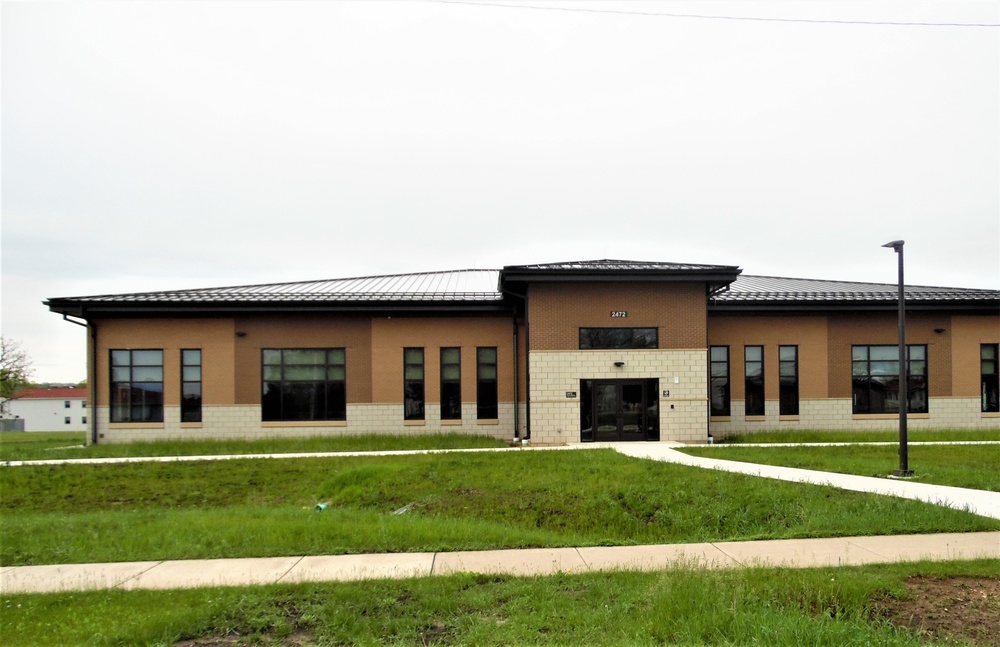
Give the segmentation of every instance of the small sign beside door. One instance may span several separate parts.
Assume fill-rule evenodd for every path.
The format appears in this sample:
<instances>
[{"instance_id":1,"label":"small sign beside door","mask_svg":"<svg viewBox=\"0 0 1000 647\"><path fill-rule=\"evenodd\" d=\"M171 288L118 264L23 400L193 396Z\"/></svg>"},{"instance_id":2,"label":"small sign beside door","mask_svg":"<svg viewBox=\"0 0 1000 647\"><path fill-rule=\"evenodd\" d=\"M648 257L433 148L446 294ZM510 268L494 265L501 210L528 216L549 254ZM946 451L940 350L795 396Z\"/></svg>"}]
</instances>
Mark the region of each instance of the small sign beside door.
<instances>
[{"instance_id":1,"label":"small sign beside door","mask_svg":"<svg viewBox=\"0 0 1000 647\"><path fill-rule=\"evenodd\" d=\"M566 394L566 398L576 398L577 396L577 392L575 391L567 391Z\"/></svg>"}]
</instances>

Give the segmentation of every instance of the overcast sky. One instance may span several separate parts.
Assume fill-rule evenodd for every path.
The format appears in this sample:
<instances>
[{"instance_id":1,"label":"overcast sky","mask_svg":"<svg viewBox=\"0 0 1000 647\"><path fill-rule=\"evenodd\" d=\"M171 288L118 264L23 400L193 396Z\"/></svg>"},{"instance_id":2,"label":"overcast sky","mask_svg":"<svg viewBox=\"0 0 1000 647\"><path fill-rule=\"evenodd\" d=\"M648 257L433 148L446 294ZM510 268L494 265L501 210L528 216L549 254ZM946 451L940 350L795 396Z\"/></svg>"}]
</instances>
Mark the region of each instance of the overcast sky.
<instances>
[{"instance_id":1,"label":"overcast sky","mask_svg":"<svg viewBox=\"0 0 1000 647\"><path fill-rule=\"evenodd\" d=\"M85 330L46 310L45 298L607 258L739 265L747 274L895 283L896 256L881 244L904 238L908 284L1000 288L1000 27L864 24L868 22L1000 24L1000 2L540 2L412 2L3 2L2 25L2 333L23 343L34 360L36 381L79 381L86 376ZM678 13L777 20L686 18Z\"/></svg>"}]
</instances>

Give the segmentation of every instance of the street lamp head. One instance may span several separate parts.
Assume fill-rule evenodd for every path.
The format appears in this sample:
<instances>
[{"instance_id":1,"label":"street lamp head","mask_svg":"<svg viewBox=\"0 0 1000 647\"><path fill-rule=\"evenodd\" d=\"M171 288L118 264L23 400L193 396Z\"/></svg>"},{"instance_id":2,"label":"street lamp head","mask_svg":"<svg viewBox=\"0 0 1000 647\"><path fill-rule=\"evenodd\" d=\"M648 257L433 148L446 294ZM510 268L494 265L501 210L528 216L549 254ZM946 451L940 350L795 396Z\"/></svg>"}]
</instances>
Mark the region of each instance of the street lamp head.
<instances>
[{"instance_id":1,"label":"street lamp head","mask_svg":"<svg viewBox=\"0 0 1000 647\"><path fill-rule=\"evenodd\" d=\"M896 252L900 252L905 242L906 241L900 240L895 240L882 245L882 247L894 249Z\"/></svg>"}]
</instances>

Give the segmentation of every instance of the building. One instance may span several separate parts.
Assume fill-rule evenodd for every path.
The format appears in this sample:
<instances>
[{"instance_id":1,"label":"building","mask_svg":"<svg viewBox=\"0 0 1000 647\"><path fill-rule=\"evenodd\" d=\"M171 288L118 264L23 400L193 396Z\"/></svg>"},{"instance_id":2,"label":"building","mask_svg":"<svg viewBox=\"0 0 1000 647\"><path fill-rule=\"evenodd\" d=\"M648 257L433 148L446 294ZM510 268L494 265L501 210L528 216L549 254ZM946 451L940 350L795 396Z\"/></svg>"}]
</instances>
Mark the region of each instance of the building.
<instances>
[{"instance_id":1,"label":"building","mask_svg":"<svg viewBox=\"0 0 1000 647\"><path fill-rule=\"evenodd\" d=\"M603 441L676 441L696 443L735 431L795 429L894 429L899 422L897 285L748 276L735 266L600 260L592 261L221 288L49 299L48 308L89 329L89 383L94 385L92 442L122 442L168 438L252 438L281 435L395 434L457 432L551 444ZM907 385L909 428L1000 428L998 401L998 345L1000 341L1000 290L907 286Z\"/></svg>"},{"instance_id":2,"label":"building","mask_svg":"<svg viewBox=\"0 0 1000 647\"><path fill-rule=\"evenodd\" d=\"M88 431L89 409L89 392L87 388L69 387L51 387L49 388L24 388L18 391L11 400L6 403L8 409L5 413L6 419L23 420L23 431L32 432L72 431Z\"/></svg>"}]
</instances>

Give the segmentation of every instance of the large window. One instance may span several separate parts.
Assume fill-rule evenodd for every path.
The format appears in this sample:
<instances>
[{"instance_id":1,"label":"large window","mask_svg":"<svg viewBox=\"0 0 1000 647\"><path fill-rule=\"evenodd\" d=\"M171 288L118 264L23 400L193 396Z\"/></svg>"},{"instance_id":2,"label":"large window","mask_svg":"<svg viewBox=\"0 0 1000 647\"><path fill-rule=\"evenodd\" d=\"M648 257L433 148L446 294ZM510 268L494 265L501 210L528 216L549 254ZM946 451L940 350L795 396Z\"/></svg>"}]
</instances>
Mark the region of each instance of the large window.
<instances>
[{"instance_id":1,"label":"large window","mask_svg":"<svg viewBox=\"0 0 1000 647\"><path fill-rule=\"evenodd\" d=\"M779 346L779 415L799 415L799 379L798 356L798 347L793 345Z\"/></svg>"},{"instance_id":2,"label":"large window","mask_svg":"<svg viewBox=\"0 0 1000 647\"><path fill-rule=\"evenodd\" d=\"M163 350L126 350L112 349L110 353L111 375L110 422L163 422Z\"/></svg>"},{"instance_id":3,"label":"large window","mask_svg":"<svg viewBox=\"0 0 1000 647\"><path fill-rule=\"evenodd\" d=\"M744 360L745 372L745 415L750 416L765 416L764 358L763 346L744 346L745 356Z\"/></svg>"},{"instance_id":4,"label":"large window","mask_svg":"<svg viewBox=\"0 0 1000 647\"><path fill-rule=\"evenodd\" d=\"M462 416L461 377L461 349L456 347L440 349L440 377L441 383L440 394L441 420L460 420Z\"/></svg>"},{"instance_id":5,"label":"large window","mask_svg":"<svg viewBox=\"0 0 1000 647\"><path fill-rule=\"evenodd\" d=\"M324 349L262 349L263 396L262 401L262 420L267 421L329 420L346 421L346 352L344 348Z\"/></svg>"},{"instance_id":6,"label":"large window","mask_svg":"<svg viewBox=\"0 0 1000 647\"><path fill-rule=\"evenodd\" d=\"M642 349L658 347L658 328L579 328L579 349Z\"/></svg>"},{"instance_id":7,"label":"large window","mask_svg":"<svg viewBox=\"0 0 1000 647\"><path fill-rule=\"evenodd\" d=\"M477 352L477 419L486 420L493 420L498 419L498 384L497 347L478 347Z\"/></svg>"},{"instance_id":8,"label":"large window","mask_svg":"<svg viewBox=\"0 0 1000 647\"><path fill-rule=\"evenodd\" d=\"M853 414L875 414L898 413L900 409L899 359L898 346L890 345L852 346ZM907 346L907 384L905 389L907 400L907 412L928 413L927 361L925 345Z\"/></svg>"},{"instance_id":9,"label":"large window","mask_svg":"<svg viewBox=\"0 0 1000 647\"><path fill-rule=\"evenodd\" d=\"M195 423L202 422L202 354L200 349L182 349L181 354L181 422L191 422Z\"/></svg>"},{"instance_id":10,"label":"large window","mask_svg":"<svg viewBox=\"0 0 1000 647\"><path fill-rule=\"evenodd\" d=\"M1000 344L981 344L981 412L1000 412Z\"/></svg>"},{"instance_id":11,"label":"large window","mask_svg":"<svg viewBox=\"0 0 1000 647\"><path fill-rule=\"evenodd\" d=\"M711 416L730 416L729 355L729 346L711 346L710 351L710 382Z\"/></svg>"},{"instance_id":12,"label":"large window","mask_svg":"<svg viewBox=\"0 0 1000 647\"><path fill-rule=\"evenodd\" d=\"M424 348L404 348L404 420L425 420L424 356Z\"/></svg>"}]
</instances>

